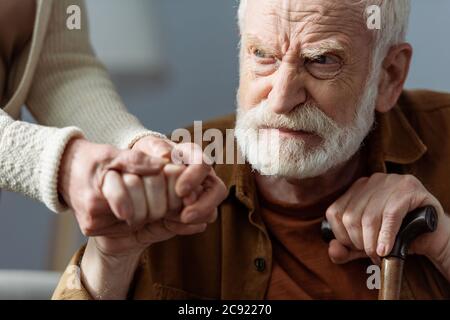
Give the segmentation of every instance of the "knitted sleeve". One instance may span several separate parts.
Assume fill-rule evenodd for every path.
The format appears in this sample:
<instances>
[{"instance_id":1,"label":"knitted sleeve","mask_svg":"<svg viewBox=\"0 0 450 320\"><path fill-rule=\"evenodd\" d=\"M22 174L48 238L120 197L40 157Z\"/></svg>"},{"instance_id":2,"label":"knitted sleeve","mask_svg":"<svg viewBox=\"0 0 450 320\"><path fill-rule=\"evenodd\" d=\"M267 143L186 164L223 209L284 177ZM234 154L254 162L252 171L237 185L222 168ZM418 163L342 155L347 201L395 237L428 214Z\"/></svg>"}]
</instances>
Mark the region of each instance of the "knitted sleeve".
<instances>
[{"instance_id":1,"label":"knitted sleeve","mask_svg":"<svg viewBox=\"0 0 450 320\"><path fill-rule=\"evenodd\" d=\"M82 132L76 127L69 127L61 129L36 125L20 121L15 121L8 115L4 111L0 110L0 189L3 189L24 194L30 197L45 203L49 209L56 212L60 212L68 209L65 205L59 201L57 189L57 179L60 160L67 143L71 138L83 136Z\"/></svg>"},{"instance_id":2,"label":"knitted sleeve","mask_svg":"<svg viewBox=\"0 0 450 320\"><path fill-rule=\"evenodd\" d=\"M51 19L48 29L44 46L27 103L28 107L35 118L42 124L59 127L74 126L81 128L88 139L94 142L111 144L121 148L127 148L131 146L140 138L147 135L159 135L144 128L138 120L126 110L111 81L104 67L95 56L89 42L87 18L84 0L59 0L54 2ZM81 29L69 30L65 24L68 17L67 8L72 5L77 5L81 10Z\"/></svg>"}]
</instances>

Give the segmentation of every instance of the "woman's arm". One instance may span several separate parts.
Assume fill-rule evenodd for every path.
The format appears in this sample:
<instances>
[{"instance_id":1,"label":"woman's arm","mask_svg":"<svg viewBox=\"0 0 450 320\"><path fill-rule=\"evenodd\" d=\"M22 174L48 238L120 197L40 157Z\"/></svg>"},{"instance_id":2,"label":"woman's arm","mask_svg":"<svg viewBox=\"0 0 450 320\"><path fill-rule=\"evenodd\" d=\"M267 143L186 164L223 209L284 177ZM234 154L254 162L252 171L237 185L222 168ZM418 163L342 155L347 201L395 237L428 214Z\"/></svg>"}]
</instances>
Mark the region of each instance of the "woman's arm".
<instances>
[{"instance_id":1,"label":"woman's arm","mask_svg":"<svg viewBox=\"0 0 450 320\"><path fill-rule=\"evenodd\" d=\"M39 122L46 125L59 127L76 126L82 129L88 139L94 142L111 144L121 148L129 147L140 138L153 133L145 129L135 117L128 113L109 78L106 70L93 53L89 40L86 10L83 0L59 0L54 2L51 20L49 24L46 39L27 103L28 108ZM70 30L66 28L67 7L74 4L79 5L81 9L82 19L81 30Z\"/></svg>"},{"instance_id":2,"label":"woman's arm","mask_svg":"<svg viewBox=\"0 0 450 320\"><path fill-rule=\"evenodd\" d=\"M72 127L61 129L45 127L20 121L15 121L8 115L4 111L0 110L0 189L21 193L45 203L51 210L59 212L68 208L59 201L57 189L58 182L57 179L58 171L62 155L67 144L73 137L82 137L83 135L79 129Z\"/></svg>"}]
</instances>

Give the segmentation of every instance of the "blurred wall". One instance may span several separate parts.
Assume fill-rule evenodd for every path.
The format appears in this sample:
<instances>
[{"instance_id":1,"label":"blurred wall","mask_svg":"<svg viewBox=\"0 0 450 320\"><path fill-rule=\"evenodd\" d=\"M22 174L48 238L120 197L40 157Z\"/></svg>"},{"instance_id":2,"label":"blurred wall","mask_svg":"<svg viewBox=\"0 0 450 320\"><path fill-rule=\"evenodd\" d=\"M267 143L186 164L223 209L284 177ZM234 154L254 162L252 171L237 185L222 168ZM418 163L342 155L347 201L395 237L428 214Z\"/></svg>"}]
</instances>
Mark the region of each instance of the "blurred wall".
<instances>
[{"instance_id":1,"label":"blurred wall","mask_svg":"<svg viewBox=\"0 0 450 320\"><path fill-rule=\"evenodd\" d=\"M236 87L238 82L237 56L238 34L235 24L235 16L237 1L231 0L152 0L154 4L152 15L156 17L160 26L160 46L164 57L162 70L148 74L115 74L113 77L119 91L130 110L141 119L147 127L164 132L189 124L196 120L206 119L233 112ZM3 192L0 204L0 268L45 269L49 264L49 247L55 216L39 204L19 195ZM444 0L425 1L413 0L413 8L409 38L415 49L415 56L407 86L413 88L427 88L444 91L450 91L450 83L447 75L450 71L450 44L448 40L450 1ZM121 29L123 34L110 34L116 39L117 47L121 45L121 37L132 37L125 23ZM96 29L96 16L91 16L92 23L91 28ZM127 5L124 0L123 11L127 11ZM25 120L30 121L29 115L25 113ZM107 11L100 14L108 16Z\"/></svg>"}]
</instances>

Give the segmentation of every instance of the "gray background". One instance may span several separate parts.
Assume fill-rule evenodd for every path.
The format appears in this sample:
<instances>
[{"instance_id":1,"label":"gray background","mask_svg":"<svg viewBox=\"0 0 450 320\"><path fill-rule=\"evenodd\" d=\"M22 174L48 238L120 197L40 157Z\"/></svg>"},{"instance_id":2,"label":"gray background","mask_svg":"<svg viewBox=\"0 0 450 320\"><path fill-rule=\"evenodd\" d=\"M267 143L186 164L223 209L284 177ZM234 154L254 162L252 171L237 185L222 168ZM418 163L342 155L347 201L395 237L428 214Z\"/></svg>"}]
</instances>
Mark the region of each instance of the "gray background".
<instances>
[{"instance_id":1,"label":"gray background","mask_svg":"<svg viewBox=\"0 0 450 320\"><path fill-rule=\"evenodd\" d=\"M154 0L153 16L158 20L159 38L158 48L163 54L163 73L157 72L151 75L133 74L115 75L114 79L119 91L131 112L138 116L147 127L164 132L168 132L175 128L184 126L195 121L234 112L234 98L238 80L237 63L238 32L235 23L235 17L237 2L233 0ZM0 204L0 268L21 269L46 269L49 265L49 249L55 216L40 204L16 194L3 192ZM444 0L423 1L414 0L409 39L416 50L407 88L426 88L450 92L450 85L447 75L450 71L450 40L448 35L450 10L450 1ZM110 35L116 39L130 36L126 24L121 27L123 34ZM96 29L94 14L91 28ZM127 10L126 0L121 10ZM26 113L25 120L31 121Z\"/></svg>"}]
</instances>

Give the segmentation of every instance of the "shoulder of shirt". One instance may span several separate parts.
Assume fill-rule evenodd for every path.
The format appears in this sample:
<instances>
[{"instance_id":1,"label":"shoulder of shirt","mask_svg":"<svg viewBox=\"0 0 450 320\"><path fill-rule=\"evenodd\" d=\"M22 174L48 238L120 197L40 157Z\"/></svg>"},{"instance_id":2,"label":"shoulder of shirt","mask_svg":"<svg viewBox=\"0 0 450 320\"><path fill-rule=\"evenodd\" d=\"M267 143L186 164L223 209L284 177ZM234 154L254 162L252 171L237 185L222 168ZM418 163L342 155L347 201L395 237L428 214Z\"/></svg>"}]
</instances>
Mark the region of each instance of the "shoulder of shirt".
<instances>
[{"instance_id":1,"label":"shoulder of shirt","mask_svg":"<svg viewBox=\"0 0 450 320\"><path fill-rule=\"evenodd\" d=\"M428 150L433 149L445 149L448 145L450 148L450 142L446 139L441 139L440 143L436 143L436 137L446 137L450 132L450 93L438 92L427 90L405 90L402 94L398 102L398 106L424 144L427 146Z\"/></svg>"},{"instance_id":2,"label":"shoulder of shirt","mask_svg":"<svg viewBox=\"0 0 450 320\"><path fill-rule=\"evenodd\" d=\"M410 112L415 112L424 113L433 112L441 110L445 110L445 111L450 109L450 93L432 91L428 90L404 90L398 102L398 104L403 111Z\"/></svg>"}]
</instances>

